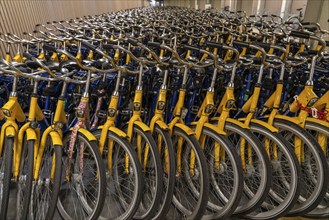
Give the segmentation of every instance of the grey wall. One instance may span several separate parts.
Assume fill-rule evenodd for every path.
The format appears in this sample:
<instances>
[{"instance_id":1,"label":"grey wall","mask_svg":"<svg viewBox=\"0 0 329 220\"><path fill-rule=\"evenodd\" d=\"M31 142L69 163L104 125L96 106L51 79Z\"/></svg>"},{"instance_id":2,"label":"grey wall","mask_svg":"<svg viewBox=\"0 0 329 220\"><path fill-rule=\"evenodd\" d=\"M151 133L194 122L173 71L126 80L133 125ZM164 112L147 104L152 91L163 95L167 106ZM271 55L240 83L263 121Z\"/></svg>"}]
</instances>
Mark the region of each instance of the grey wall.
<instances>
[{"instance_id":1,"label":"grey wall","mask_svg":"<svg viewBox=\"0 0 329 220\"><path fill-rule=\"evenodd\" d=\"M41 23L45 23L48 21L61 20L65 20L73 18L80 17L87 15L93 15L130 8L140 7L146 4L143 0L0 0L0 33L16 33L19 37L25 31L33 31L35 24ZM0 42L0 55L3 55L5 52L3 48L4 44Z\"/></svg>"}]
</instances>

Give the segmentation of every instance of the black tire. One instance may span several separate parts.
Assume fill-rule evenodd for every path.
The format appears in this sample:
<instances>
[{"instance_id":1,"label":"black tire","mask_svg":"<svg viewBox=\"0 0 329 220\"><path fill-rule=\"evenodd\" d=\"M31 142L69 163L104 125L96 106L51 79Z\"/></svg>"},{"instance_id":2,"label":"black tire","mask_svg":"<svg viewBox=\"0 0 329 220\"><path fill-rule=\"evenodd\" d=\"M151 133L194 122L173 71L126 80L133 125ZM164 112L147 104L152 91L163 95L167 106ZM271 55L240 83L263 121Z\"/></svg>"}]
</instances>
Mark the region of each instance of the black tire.
<instances>
[{"instance_id":1,"label":"black tire","mask_svg":"<svg viewBox=\"0 0 329 220\"><path fill-rule=\"evenodd\" d=\"M28 214L29 210L29 207L31 200L33 174L34 158L34 145L35 141L31 140L27 141L25 136L23 143L22 148L18 180L17 201L17 215L16 219L27 219Z\"/></svg>"},{"instance_id":2,"label":"black tire","mask_svg":"<svg viewBox=\"0 0 329 220\"><path fill-rule=\"evenodd\" d=\"M66 133L63 139L62 175L62 181L58 198L57 207L59 213L63 219L98 219L103 207L106 194L106 175L105 170L99 150L96 141L89 141L82 133L78 132L76 141L73 150L73 154L71 164L69 164L70 176L69 181L66 177L66 173L69 159L68 158L68 148L72 132ZM73 172L79 172L80 166L81 164L75 158L76 156L79 160L80 148L83 144L83 153L84 157L83 164L83 175ZM89 183L83 189L82 191L81 186L85 182ZM90 167L91 171L85 171L86 164ZM84 195L80 195L84 192ZM92 195L94 198L91 199Z\"/></svg>"},{"instance_id":3,"label":"black tire","mask_svg":"<svg viewBox=\"0 0 329 220\"><path fill-rule=\"evenodd\" d=\"M246 168L244 171L244 193L242 193L242 197L239 205L233 214L243 215L247 214L255 210L262 204L269 192L271 185L272 178L271 175L272 171L270 162L264 146L254 134L249 130L242 128L235 124L226 121L225 126L225 130L227 134L228 139L233 143L239 155L239 158L242 162L241 153L241 144L242 138L246 142L244 148L244 152L248 152L246 153L244 161ZM249 155L248 149L249 145L251 150L251 155ZM251 156L251 164L248 157Z\"/></svg>"},{"instance_id":4,"label":"black tire","mask_svg":"<svg viewBox=\"0 0 329 220\"><path fill-rule=\"evenodd\" d=\"M176 165L176 173L175 188L172 205L167 215L167 219L201 219L206 210L208 200L209 192L209 172L207 169L207 162L202 150L195 136L186 134L181 128L175 127L172 134L173 145L175 148L175 158L178 158L177 143L178 139L181 139L183 143L182 146L182 163L183 171L179 174L177 164ZM186 182L190 180L195 177L191 177L188 166L189 156L191 152L194 152L196 157L196 165L194 168L194 173L197 173L196 177L199 177L198 181L199 185L198 197L195 196L195 193L191 192Z\"/></svg>"},{"instance_id":5,"label":"black tire","mask_svg":"<svg viewBox=\"0 0 329 220\"><path fill-rule=\"evenodd\" d=\"M103 209L99 219L131 219L137 211L141 200L143 187L142 172L141 166L138 160L137 155L132 146L126 138L123 138L112 132L108 132L108 136L103 151L102 155L104 166L106 167L107 191ZM108 159L109 155L108 142L109 139L113 140L112 164L112 168L110 171ZM125 158L128 154L129 158L129 173L125 172ZM92 133L98 141L101 134L101 130L97 130Z\"/></svg>"},{"instance_id":6,"label":"black tire","mask_svg":"<svg viewBox=\"0 0 329 220\"><path fill-rule=\"evenodd\" d=\"M287 216L298 216L303 215L309 212L318 206L324 197L326 193L328 187L329 171L328 164L326 160L325 156L320 146L317 142L308 132L298 125L286 120L280 119L274 119L274 126L278 128L281 135L289 142L289 146L295 151L294 141L294 137L298 137L302 140L303 144L302 146L304 151L305 157L299 163L301 170L301 193L299 198L294 208L290 210Z\"/></svg>"},{"instance_id":7,"label":"black tire","mask_svg":"<svg viewBox=\"0 0 329 220\"><path fill-rule=\"evenodd\" d=\"M277 219L287 214L296 204L300 191L299 177L301 172L296 155L290 147L288 142L280 135L272 132L262 125L251 123L250 126L251 130L263 144L268 140L269 141L270 159L272 167L272 182L270 192L260 207L252 212L244 216L249 219L261 220L262 219ZM273 152L276 152L278 158L275 158Z\"/></svg>"},{"instance_id":8,"label":"black tire","mask_svg":"<svg viewBox=\"0 0 329 220\"><path fill-rule=\"evenodd\" d=\"M305 125L305 129L317 140L318 140L319 145L324 147L324 152L326 156L327 162L329 165L329 128L323 125L316 123L307 121ZM305 215L305 217L312 218L324 218L328 219L329 217L329 188L328 186L327 191L325 196L319 205L311 211ZM323 135L320 139L319 134Z\"/></svg>"},{"instance_id":9,"label":"black tire","mask_svg":"<svg viewBox=\"0 0 329 220\"><path fill-rule=\"evenodd\" d=\"M13 156L14 138L12 137L5 137L5 139L3 145L3 150L4 154L3 159L3 164L2 162L3 170L1 166L1 171L3 171L2 176L3 174L2 191L2 199L1 204L0 219L7 219L7 215L8 205L9 199L10 185L12 174L13 160Z\"/></svg>"},{"instance_id":10,"label":"black tire","mask_svg":"<svg viewBox=\"0 0 329 220\"><path fill-rule=\"evenodd\" d=\"M59 193L60 187L62 180L62 146L53 145L49 136L42 156L38 178L34 182L32 198L32 215L31 219L41 220L44 219L52 219L56 210ZM53 180L51 177L51 171L54 165L55 167ZM53 163L53 158L55 155L55 163Z\"/></svg>"},{"instance_id":11,"label":"black tire","mask_svg":"<svg viewBox=\"0 0 329 220\"><path fill-rule=\"evenodd\" d=\"M217 134L214 130L204 127L202 133L205 139L202 148L208 164L210 187L209 198L206 211L202 219L226 219L232 215L240 202L243 191L244 178L241 161L236 150L233 145L225 136ZM222 158L219 158L219 163L216 168L215 161L214 148L216 143L218 143L220 147L220 151ZM195 126L191 126L194 130Z\"/></svg>"},{"instance_id":12,"label":"black tire","mask_svg":"<svg viewBox=\"0 0 329 220\"><path fill-rule=\"evenodd\" d=\"M162 183L163 173L160 155L157 148L155 141L152 136L151 132L144 132L142 128L135 124L133 126L133 135L131 139L131 143L137 152L137 137L140 136L141 138L141 161L142 171L144 178L144 184L142 192L142 199L139 207L137 211L134 216L134 219L151 219L155 216L158 209L159 201L161 200L162 194ZM145 158L145 149L146 145L150 146L149 147L149 152L147 156L148 158ZM145 168L143 164L145 159L148 161ZM126 125L122 130L126 131L127 127Z\"/></svg>"},{"instance_id":13,"label":"black tire","mask_svg":"<svg viewBox=\"0 0 329 220\"><path fill-rule=\"evenodd\" d=\"M156 124L154 128L153 136L158 146L158 150L160 147L160 156L162 161L163 173L163 188L162 197L159 203L157 213L154 217L154 219L165 219L166 216L169 210L171 205L175 187L175 177L176 171L175 154L172 141L168 130L163 130ZM161 141L158 136L159 135L161 136ZM167 164L168 168L165 168Z\"/></svg>"}]
</instances>

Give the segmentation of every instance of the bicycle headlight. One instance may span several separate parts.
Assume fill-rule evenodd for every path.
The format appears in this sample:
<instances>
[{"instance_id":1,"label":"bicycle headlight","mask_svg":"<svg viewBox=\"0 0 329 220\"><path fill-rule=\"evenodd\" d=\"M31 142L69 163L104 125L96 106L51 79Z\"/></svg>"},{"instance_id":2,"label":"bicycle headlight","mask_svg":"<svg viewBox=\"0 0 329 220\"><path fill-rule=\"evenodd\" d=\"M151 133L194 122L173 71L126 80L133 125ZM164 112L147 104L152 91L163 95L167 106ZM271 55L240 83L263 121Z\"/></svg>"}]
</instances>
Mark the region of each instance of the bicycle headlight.
<instances>
[{"instance_id":1,"label":"bicycle headlight","mask_svg":"<svg viewBox=\"0 0 329 220\"><path fill-rule=\"evenodd\" d=\"M312 107L318 99L319 98L313 98L308 102L307 107Z\"/></svg>"},{"instance_id":2,"label":"bicycle headlight","mask_svg":"<svg viewBox=\"0 0 329 220\"><path fill-rule=\"evenodd\" d=\"M158 110L164 110L165 104L165 102L161 101L159 101L157 107Z\"/></svg>"},{"instance_id":3,"label":"bicycle headlight","mask_svg":"<svg viewBox=\"0 0 329 220\"><path fill-rule=\"evenodd\" d=\"M232 100L228 100L226 104L226 108L232 108L234 106L235 100L231 99Z\"/></svg>"},{"instance_id":4,"label":"bicycle headlight","mask_svg":"<svg viewBox=\"0 0 329 220\"><path fill-rule=\"evenodd\" d=\"M2 109L3 114L7 117L11 117L11 114L9 110L7 109Z\"/></svg>"},{"instance_id":5,"label":"bicycle headlight","mask_svg":"<svg viewBox=\"0 0 329 220\"><path fill-rule=\"evenodd\" d=\"M55 122L54 125L54 129L57 130L61 130L63 127L63 123L61 122Z\"/></svg>"},{"instance_id":6,"label":"bicycle headlight","mask_svg":"<svg viewBox=\"0 0 329 220\"><path fill-rule=\"evenodd\" d=\"M140 103L134 103L133 107L134 105L134 111L140 111L140 107L141 107Z\"/></svg>"},{"instance_id":7,"label":"bicycle headlight","mask_svg":"<svg viewBox=\"0 0 329 220\"><path fill-rule=\"evenodd\" d=\"M206 107L205 112L206 114L210 114L212 111L214 107L214 105L210 104L209 103Z\"/></svg>"},{"instance_id":8,"label":"bicycle headlight","mask_svg":"<svg viewBox=\"0 0 329 220\"><path fill-rule=\"evenodd\" d=\"M109 109L108 110L108 115L109 117L113 117L114 116L116 112L115 109L111 108Z\"/></svg>"},{"instance_id":9,"label":"bicycle headlight","mask_svg":"<svg viewBox=\"0 0 329 220\"><path fill-rule=\"evenodd\" d=\"M84 110L78 109L76 111L76 117L79 118L84 118Z\"/></svg>"}]
</instances>

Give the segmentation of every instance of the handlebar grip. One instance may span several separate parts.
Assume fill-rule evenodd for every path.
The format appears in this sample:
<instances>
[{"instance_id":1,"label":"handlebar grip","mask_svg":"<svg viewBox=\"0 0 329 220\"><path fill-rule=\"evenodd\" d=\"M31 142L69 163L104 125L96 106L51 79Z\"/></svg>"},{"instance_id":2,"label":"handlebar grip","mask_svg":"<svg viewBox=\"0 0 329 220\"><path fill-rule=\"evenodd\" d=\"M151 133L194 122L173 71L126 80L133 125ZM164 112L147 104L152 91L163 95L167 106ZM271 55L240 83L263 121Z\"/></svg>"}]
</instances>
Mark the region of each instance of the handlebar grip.
<instances>
[{"instance_id":1,"label":"handlebar grip","mask_svg":"<svg viewBox=\"0 0 329 220\"><path fill-rule=\"evenodd\" d=\"M56 48L55 47L48 44L44 44L43 47L44 50L51 52L56 52Z\"/></svg>"},{"instance_id":2,"label":"handlebar grip","mask_svg":"<svg viewBox=\"0 0 329 220\"><path fill-rule=\"evenodd\" d=\"M223 48L223 44L212 42L206 42L206 46L218 48L220 49Z\"/></svg>"},{"instance_id":3,"label":"handlebar grip","mask_svg":"<svg viewBox=\"0 0 329 220\"><path fill-rule=\"evenodd\" d=\"M199 52L200 50L200 48L189 45L183 45L183 48L186 49Z\"/></svg>"},{"instance_id":4,"label":"handlebar grip","mask_svg":"<svg viewBox=\"0 0 329 220\"><path fill-rule=\"evenodd\" d=\"M238 46L249 48L250 47L250 43L239 41L233 41L233 45Z\"/></svg>"},{"instance_id":5,"label":"handlebar grip","mask_svg":"<svg viewBox=\"0 0 329 220\"><path fill-rule=\"evenodd\" d=\"M326 46L329 47L329 41L324 41L326 42Z\"/></svg>"},{"instance_id":6,"label":"handlebar grip","mask_svg":"<svg viewBox=\"0 0 329 220\"><path fill-rule=\"evenodd\" d=\"M133 38L128 38L127 42L134 46L138 46L138 40L132 39Z\"/></svg>"},{"instance_id":7,"label":"handlebar grip","mask_svg":"<svg viewBox=\"0 0 329 220\"><path fill-rule=\"evenodd\" d=\"M283 23L289 25L291 24L293 24L295 23L290 21L288 22Z\"/></svg>"},{"instance_id":8,"label":"handlebar grip","mask_svg":"<svg viewBox=\"0 0 329 220\"><path fill-rule=\"evenodd\" d=\"M90 50L95 51L96 49L97 48L93 45L85 41L81 41L81 45Z\"/></svg>"},{"instance_id":9,"label":"handlebar grip","mask_svg":"<svg viewBox=\"0 0 329 220\"><path fill-rule=\"evenodd\" d=\"M271 44L260 42L254 42L253 44L257 46L263 47L262 48L266 51L267 51L271 48Z\"/></svg>"},{"instance_id":10,"label":"handlebar grip","mask_svg":"<svg viewBox=\"0 0 329 220\"><path fill-rule=\"evenodd\" d=\"M103 44L102 47L103 49L108 50L114 49L113 48L113 44Z\"/></svg>"},{"instance_id":11,"label":"handlebar grip","mask_svg":"<svg viewBox=\"0 0 329 220\"><path fill-rule=\"evenodd\" d=\"M308 49L307 54L312 55L317 55L319 51L315 50L309 50Z\"/></svg>"},{"instance_id":12,"label":"handlebar grip","mask_svg":"<svg viewBox=\"0 0 329 220\"><path fill-rule=\"evenodd\" d=\"M34 57L30 54L26 52L24 52L23 55L23 57L27 58L28 60L32 60Z\"/></svg>"},{"instance_id":13,"label":"handlebar grip","mask_svg":"<svg viewBox=\"0 0 329 220\"><path fill-rule=\"evenodd\" d=\"M291 34L290 32L289 36L302 38L304 39L308 39L310 38L310 34L305 32L297 31L291 31Z\"/></svg>"},{"instance_id":14,"label":"handlebar grip","mask_svg":"<svg viewBox=\"0 0 329 220\"><path fill-rule=\"evenodd\" d=\"M311 22L303 22L300 24L305 25L311 25Z\"/></svg>"},{"instance_id":15,"label":"handlebar grip","mask_svg":"<svg viewBox=\"0 0 329 220\"><path fill-rule=\"evenodd\" d=\"M153 42L149 41L147 44L148 46L157 47L155 48L160 48L160 45L162 45L158 42Z\"/></svg>"}]
</instances>

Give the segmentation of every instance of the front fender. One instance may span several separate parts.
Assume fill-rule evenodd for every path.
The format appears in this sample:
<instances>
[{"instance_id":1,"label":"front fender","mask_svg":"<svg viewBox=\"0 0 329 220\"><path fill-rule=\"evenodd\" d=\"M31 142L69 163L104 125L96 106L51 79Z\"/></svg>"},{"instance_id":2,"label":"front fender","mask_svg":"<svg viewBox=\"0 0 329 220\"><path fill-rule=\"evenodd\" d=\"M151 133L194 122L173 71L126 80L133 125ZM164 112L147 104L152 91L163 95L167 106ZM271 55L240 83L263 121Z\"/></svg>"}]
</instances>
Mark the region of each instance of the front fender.
<instances>
[{"instance_id":1,"label":"front fender","mask_svg":"<svg viewBox=\"0 0 329 220\"><path fill-rule=\"evenodd\" d=\"M214 125L209 123L205 123L204 126L205 127L206 127L211 130L215 131L217 134L222 135L226 135L226 132L223 131L219 129L220 128Z\"/></svg>"},{"instance_id":2,"label":"front fender","mask_svg":"<svg viewBox=\"0 0 329 220\"><path fill-rule=\"evenodd\" d=\"M176 123L174 127L175 127L179 128L185 132L186 132L186 134L190 136L191 135L195 135L195 133L191 128L184 124L180 123Z\"/></svg>"},{"instance_id":3,"label":"front fender","mask_svg":"<svg viewBox=\"0 0 329 220\"><path fill-rule=\"evenodd\" d=\"M169 130L169 128L167 124L162 121L158 120L157 122L156 120L156 125L158 125L161 129L165 130Z\"/></svg>"},{"instance_id":4,"label":"front fender","mask_svg":"<svg viewBox=\"0 0 329 220\"><path fill-rule=\"evenodd\" d=\"M255 124L258 124L262 126L267 128L269 130L274 133L277 133L278 131L278 129L267 123L263 121L256 119L252 119L251 122Z\"/></svg>"},{"instance_id":5,"label":"front fender","mask_svg":"<svg viewBox=\"0 0 329 220\"><path fill-rule=\"evenodd\" d=\"M301 120L300 122L297 118L290 117L285 115L277 115L276 114L275 119L280 119L285 120L291 122L300 126L302 124Z\"/></svg>"},{"instance_id":6,"label":"front fender","mask_svg":"<svg viewBox=\"0 0 329 220\"><path fill-rule=\"evenodd\" d=\"M329 123L325 121L315 118L308 117L306 120L307 122L311 122L315 123L320 124L327 127L328 129L329 127Z\"/></svg>"},{"instance_id":7,"label":"front fender","mask_svg":"<svg viewBox=\"0 0 329 220\"><path fill-rule=\"evenodd\" d=\"M134 124L135 125L139 126L143 131L144 132L149 132L150 130L150 128L144 123L140 121L135 121Z\"/></svg>"},{"instance_id":8,"label":"front fender","mask_svg":"<svg viewBox=\"0 0 329 220\"><path fill-rule=\"evenodd\" d=\"M84 128L79 128L78 132L85 136L88 140L89 141L96 141L96 139L94 135L90 132ZM72 131L73 129L74 128L69 129Z\"/></svg>"},{"instance_id":9,"label":"front fender","mask_svg":"<svg viewBox=\"0 0 329 220\"><path fill-rule=\"evenodd\" d=\"M110 132L114 133L123 138L128 138L127 134L121 130L115 127L110 127L109 130Z\"/></svg>"},{"instance_id":10,"label":"front fender","mask_svg":"<svg viewBox=\"0 0 329 220\"><path fill-rule=\"evenodd\" d=\"M63 146L62 138L60 134L59 133L55 131L51 131L49 134L51 138L53 145L62 146Z\"/></svg>"}]
</instances>

